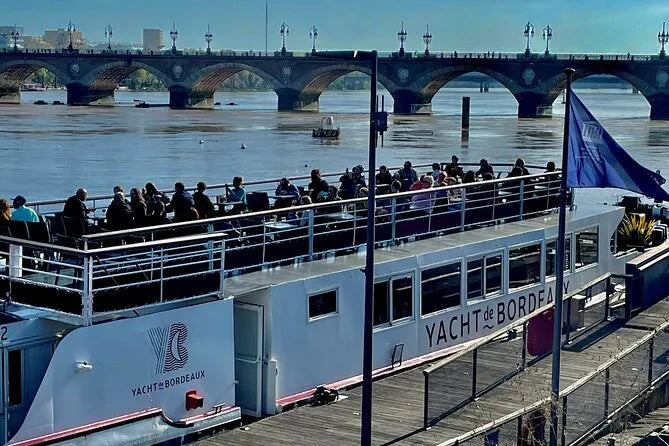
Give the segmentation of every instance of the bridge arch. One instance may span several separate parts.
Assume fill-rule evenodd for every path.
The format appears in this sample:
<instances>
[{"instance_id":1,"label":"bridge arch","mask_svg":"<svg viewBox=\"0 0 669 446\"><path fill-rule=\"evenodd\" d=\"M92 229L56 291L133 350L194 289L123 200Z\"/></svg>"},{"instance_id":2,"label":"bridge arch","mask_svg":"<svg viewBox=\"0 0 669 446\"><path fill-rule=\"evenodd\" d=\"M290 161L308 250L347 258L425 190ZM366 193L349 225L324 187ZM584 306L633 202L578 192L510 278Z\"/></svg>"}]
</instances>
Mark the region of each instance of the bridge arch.
<instances>
[{"instance_id":1,"label":"bridge arch","mask_svg":"<svg viewBox=\"0 0 669 446\"><path fill-rule=\"evenodd\" d=\"M192 73L189 77L185 79L184 84L196 92L213 92L217 90L224 81L235 74L243 71L247 71L256 75L265 81L275 90L281 87L281 82L269 73L252 65L236 62L226 62L207 66Z\"/></svg>"},{"instance_id":2,"label":"bridge arch","mask_svg":"<svg viewBox=\"0 0 669 446\"><path fill-rule=\"evenodd\" d=\"M0 90L9 91L15 90L18 91L27 78L35 72L42 68L46 69L55 75L63 84L67 84L71 79L69 75L54 65L38 59L34 60L29 60L15 60L3 63L0 63Z\"/></svg>"},{"instance_id":3,"label":"bridge arch","mask_svg":"<svg viewBox=\"0 0 669 446\"><path fill-rule=\"evenodd\" d=\"M148 64L133 60L131 61L117 61L104 64L96 67L87 73L77 82L88 87L91 90L112 91L126 78L131 74L139 69L143 69L157 77L167 88L174 82L169 76L160 70Z\"/></svg>"}]
</instances>

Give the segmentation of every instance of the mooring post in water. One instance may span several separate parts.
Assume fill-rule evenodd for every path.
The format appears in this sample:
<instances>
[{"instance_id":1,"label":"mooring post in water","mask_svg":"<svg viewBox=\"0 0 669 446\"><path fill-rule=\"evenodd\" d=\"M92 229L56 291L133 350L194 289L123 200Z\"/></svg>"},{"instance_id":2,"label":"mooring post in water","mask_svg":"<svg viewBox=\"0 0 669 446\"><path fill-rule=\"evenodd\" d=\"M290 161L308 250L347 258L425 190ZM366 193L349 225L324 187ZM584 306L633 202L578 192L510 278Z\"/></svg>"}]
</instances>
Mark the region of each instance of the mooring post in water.
<instances>
[{"instance_id":1,"label":"mooring post in water","mask_svg":"<svg viewBox=\"0 0 669 446\"><path fill-rule=\"evenodd\" d=\"M470 114L470 97L462 97L462 130L469 130Z\"/></svg>"}]
</instances>

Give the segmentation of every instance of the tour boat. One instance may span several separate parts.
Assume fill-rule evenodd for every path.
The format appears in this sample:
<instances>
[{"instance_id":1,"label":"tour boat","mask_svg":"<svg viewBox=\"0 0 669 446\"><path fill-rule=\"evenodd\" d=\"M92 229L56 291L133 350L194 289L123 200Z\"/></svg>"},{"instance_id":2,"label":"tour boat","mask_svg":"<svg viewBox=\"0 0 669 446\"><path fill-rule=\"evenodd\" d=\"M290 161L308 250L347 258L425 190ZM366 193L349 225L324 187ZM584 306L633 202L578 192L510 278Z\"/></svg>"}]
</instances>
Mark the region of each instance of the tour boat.
<instances>
[{"instance_id":1,"label":"tour boat","mask_svg":"<svg viewBox=\"0 0 669 446\"><path fill-rule=\"evenodd\" d=\"M312 137L316 138L339 139L341 135L340 127L334 128L334 118L331 116L328 117L323 117L319 127L312 130Z\"/></svg>"},{"instance_id":2,"label":"tour boat","mask_svg":"<svg viewBox=\"0 0 669 446\"><path fill-rule=\"evenodd\" d=\"M25 83L21 86L20 90L22 91L33 92L41 92L46 91L46 87L43 84L39 83Z\"/></svg>"},{"instance_id":3,"label":"tour boat","mask_svg":"<svg viewBox=\"0 0 669 446\"><path fill-rule=\"evenodd\" d=\"M247 183L248 213L120 231L84 234L81 223L60 215L64 200L30 203L46 223L12 222L0 231L0 290L4 298L0 319L3 400L0 406L0 440L12 445L59 444L153 444L221 426L236 426L243 414L255 417L270 416L310 397L318 386L341 388L359 383L361 373L364 300L364 250L367 215L366 198L284 208L268 206L278 179ZM554 302L555 291L557 208L560 172L377 196L374 305L373 367L377 375L433 360ZM609 272L621 273L634 252L615 252L615 236L624 208L585 203L571 206L567 216L565 292L576 289ZM90 197L88 205L105 208L111 197ZM229 185L210 186L211 197ZM295 184L308 183L307 177L292 178Z\"/></svg>"}]
</instances>

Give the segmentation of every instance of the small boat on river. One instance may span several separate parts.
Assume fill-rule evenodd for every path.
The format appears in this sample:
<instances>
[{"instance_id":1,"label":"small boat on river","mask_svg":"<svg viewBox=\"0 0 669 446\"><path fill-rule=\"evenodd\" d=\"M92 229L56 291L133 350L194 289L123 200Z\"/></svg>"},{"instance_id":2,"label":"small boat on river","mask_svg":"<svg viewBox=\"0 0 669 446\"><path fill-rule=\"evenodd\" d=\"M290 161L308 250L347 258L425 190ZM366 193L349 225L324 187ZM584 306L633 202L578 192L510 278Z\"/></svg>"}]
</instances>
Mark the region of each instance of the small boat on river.
<instances>
[{"instance_id":1,"label":"small boat on river","mask_svg":"<svg viewBox=\"0 0 669 446\"><path fill-rule=\"evenodd\" d=\"M327 117L323 117L319 127L312 130L312 138L339 139L341 135L341 131L339 127L334 128L334 118L331 116Z\"/></svg>"}]
</instances>

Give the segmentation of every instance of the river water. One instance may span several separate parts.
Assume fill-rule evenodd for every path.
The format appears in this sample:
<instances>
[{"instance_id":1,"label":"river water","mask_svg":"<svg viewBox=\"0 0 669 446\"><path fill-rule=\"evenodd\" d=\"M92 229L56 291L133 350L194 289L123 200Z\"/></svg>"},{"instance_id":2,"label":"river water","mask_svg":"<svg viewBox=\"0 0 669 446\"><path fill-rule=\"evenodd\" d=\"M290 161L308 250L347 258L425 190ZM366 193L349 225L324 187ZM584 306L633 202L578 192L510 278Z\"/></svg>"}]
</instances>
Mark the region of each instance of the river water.
<instances>
[{"instance_id":1,"label":"river water","mask_svg":"<svg viewBox=\"0 0 669 446\"><path fill-rule=\"evenodd\" d=\"M79 187L86 187L91 194L109 194L114 184L122 184L126 190L153 180L159 187L171 187L177 180L193 186L199 179L212 183L223 183L240 174L247 180L305 174L315 166L329 172L359 164L366 165L368 137L368 92L325 92L321 98L321 114L302 112L277 112L275 92L217 93L216 100L223 103L236 102L238 106L221 106L213 110L171 110L165 107L138 110L132 106L134 98L156 104L169 102L167 93L117 92L117 107L78 107L33 105L37 99L66 101L65 91L22 93L22 105L0 106L0 157L4 166L0 190L0 197L11 197L19 193L31 200L68 197ZM517 102L506 89L494 89L487 93L464 89L442 89L433 100L433 116L390 116L384 147L378 149L379 164L400 165L406 158L418 163L449 160L456 153L462 162L477 162L482 156L498 162L511 162L520 156L528 163L544 165L550 160L560 163L564 108L559 97L555 104L553 119L517 119ZM643 97L626 90L577 90L578 95L615 138L642 164L669 175L669 122L650 122L648 105ZM323 115L333 115L343 133L339 144L325 144L311 138L311 130ZM471 135L465 144L461 140L459 112L463 95L472 97ZM612 201L623 192L610 190L588 190L577 193L577 200ZM386 109L392 109L392 98L386 94ZM239 150L243 142L248 150Z\"/></svg>"}]
</instances>

